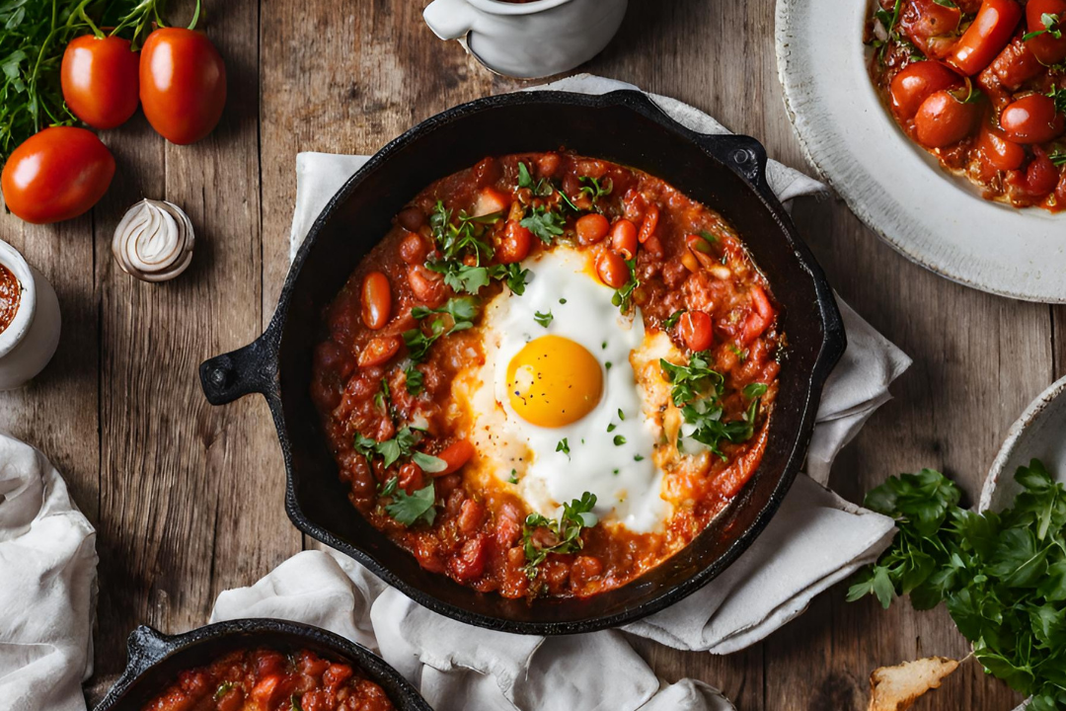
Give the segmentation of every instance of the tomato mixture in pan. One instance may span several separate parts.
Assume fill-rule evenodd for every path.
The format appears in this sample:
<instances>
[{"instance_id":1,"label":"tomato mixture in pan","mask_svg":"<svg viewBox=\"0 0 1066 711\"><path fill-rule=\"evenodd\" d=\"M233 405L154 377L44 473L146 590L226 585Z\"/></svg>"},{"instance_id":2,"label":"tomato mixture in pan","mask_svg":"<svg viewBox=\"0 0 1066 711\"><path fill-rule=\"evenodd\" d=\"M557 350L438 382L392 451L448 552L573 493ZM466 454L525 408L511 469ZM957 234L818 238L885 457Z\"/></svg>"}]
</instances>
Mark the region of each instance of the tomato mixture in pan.
<instances>
[{"instance_id":1,"label":"tomato mixture in pan","mask_svg":"<svg viewBox=\"0 0 1066 711\"><path fill-rule=\"evenodd\" d=\"M146 706L143 711L389 711L395 709L382 688L362 675L349 664L330 662L307 650L287 655L269 648L231 653L209 665L183 672L175 683Z\"/></svg>"},{"instance_id":2,"label":"tomato mixture in pan","mask_svg":"<svg viewBox=\"0 0 1066 711\"><path fill-rule=\"evenodd\" d=\"M1056 213L1066 207L1066 44L1066 0L879 0L866 32L866 43L874 48L870 74L900 127L914 140L938 158L945 170L965 176L980 188L984 197L1020 207L1039 206Z\"/></svg>"},{"instance_id":3,"label":"tomato mixture in pan","mask_svg":"<svg viewBox=\"0 0 1066 711\"><path fill-rule=\"evenodd\" d=\"M476 589L512 598L585 597L623 585L659 564L692 541L746 484L763 455L785 341L770 288L734 230L721 216L648 173L562 151L491 158L430 185L396 216L392 229L361 263L324 314L323 335L314 352L311 391L352 503L371 523L416 557L422 566Z\"/></svg>"}]
</instances>

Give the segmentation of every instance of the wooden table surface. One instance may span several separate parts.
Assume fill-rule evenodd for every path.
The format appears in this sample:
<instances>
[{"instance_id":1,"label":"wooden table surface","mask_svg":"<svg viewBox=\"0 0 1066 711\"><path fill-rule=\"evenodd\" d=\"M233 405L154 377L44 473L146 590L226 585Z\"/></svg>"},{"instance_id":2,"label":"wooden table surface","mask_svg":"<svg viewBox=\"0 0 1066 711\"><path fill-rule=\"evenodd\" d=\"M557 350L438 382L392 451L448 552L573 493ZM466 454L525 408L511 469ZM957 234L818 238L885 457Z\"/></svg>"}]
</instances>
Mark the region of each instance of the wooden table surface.
<instances>
[{"instance_id":1,"label":"wooden table surface","mask_svg":"<svg viewBox=\"0 0 1066 711\"><path fill-rule=\"evenodd\" d=\"M120 166L111 190L91 215L53 227L34 227L2 215L2 234L53 282L65 316L62 340L54 362L30 388L0 397L0 427L41 448L65 474L76 500L98 530L99 591L95 674L87 689L93 703L125 664L125 636L140 622L174 633L204 624L218 592L251 583L309 543L290 525L283 510L284 472L274 429L262 398L247 398L223 409L207 405L196 380L201 360L253 340L270 319L287 267L288 234L295 193L294 161L297 151L372 153L409 126L454 104L521 86L483 70L455 44L437 41L420 19L423 0L208 0L205 28L228 62L230 94L223 123L208 139L189 147L167 145L140 117L104 136ZM881 409L839 458L831 484L852 501L890 474L928 466L945 469L973 497L1009 426L1027 403L1066 368L1066 308L1002 300L949 283L908 262L883 244L836 199L804 200L795 206L795 220L843 298L916 360L894 388L895 400ZM817 598L803 617L746 651L725 657L678 652L638 639L634 644L668 681L692 676L722 688L742 711L865 709L868 673L880 665L933 654L962 657L968 648L944 612L916 613L904 604L886 612L870 601L846 605L842 584ZM633 0L624 26L612 45L583 69L634 83L705 109L732 129L761 138L772 157L798 168L806 167L786 116L775 68L772 0ZM189 271L173 283L152 286L122 274L110 252L111 233L126 208L145 195L182 204L198 230L197 254ZM970 661L916 709L1009 711L1017 697Z\"/></svg>"}]
</instances>

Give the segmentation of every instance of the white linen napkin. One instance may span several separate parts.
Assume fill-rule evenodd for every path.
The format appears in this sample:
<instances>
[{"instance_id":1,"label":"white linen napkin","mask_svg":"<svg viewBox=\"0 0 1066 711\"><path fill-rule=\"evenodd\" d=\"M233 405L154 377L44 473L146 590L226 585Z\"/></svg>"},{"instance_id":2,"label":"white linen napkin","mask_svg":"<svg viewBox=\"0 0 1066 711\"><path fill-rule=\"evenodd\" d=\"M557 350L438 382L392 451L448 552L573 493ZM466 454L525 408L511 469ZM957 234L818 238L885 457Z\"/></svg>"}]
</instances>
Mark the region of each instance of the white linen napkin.
<instances>
[{"instance_id":1,"label":"white linen napkin","mask_svg":"<svg viewBox=\"0 0 1066 711\"><path fill-rule=\"evenodd\" d=\"M715 710L732 706L707 685L690 680L664 687L616 630L558 639L519 636L470 627L428 611L381 582L356 563L336 553L304 552L284 563L252 587L224 592L218 597L212 621L252 615L282 617L321 625L376 649L418 687L438 711L453 709L547 709L585 707L615 711L664 709ZM839 302L849 339L848 350L826 384L808 456L807 475L800 475L771 524L740 559L702 590L662 612L626 627L625 631L680 649L730 653L759 641L803 611L814 596L876 559L889 543L894 532L893 521L849 503L823 487L835 456L880 405L889 400L888 385L910 365L910 359L873 329L843 302ZM297 156L297 198L289 245L293 255L327 201L368 160L366 156L302 153ZM823 184L771 160L767 179L783 201L824 190ZM660 107L689 128L703 133L727 133L722 125L695 108L666 97L649 95ZM551 84L547 88L595 94L634 86L589 75L580 75Z\"/></svg>"},{"instance_id":2,"label":"white linen napkin","mask_svg":"<svg viewBox=\"0 0 1066 711\"><path fill-rule=\"evenodd\" d=\"M14 711L84 711L86 705L80 684L92 673L92 619L96 590L95 530L72 502L63 478L38 450L6 435L0 435L0 638L0 707Z\"/></svg>"}]
</instances>

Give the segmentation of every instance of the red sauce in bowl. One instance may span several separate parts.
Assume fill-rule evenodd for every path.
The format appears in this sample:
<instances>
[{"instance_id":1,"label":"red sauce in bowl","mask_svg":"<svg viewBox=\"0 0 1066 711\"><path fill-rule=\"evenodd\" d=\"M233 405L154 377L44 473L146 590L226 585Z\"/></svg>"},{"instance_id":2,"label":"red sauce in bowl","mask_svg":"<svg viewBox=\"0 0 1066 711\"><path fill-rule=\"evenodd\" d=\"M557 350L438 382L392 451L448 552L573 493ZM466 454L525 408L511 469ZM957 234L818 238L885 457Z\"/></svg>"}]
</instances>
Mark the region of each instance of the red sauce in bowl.
<instances>
[{"instance_id":1,"label":"red sauce in bowl","mask_svg":"<svg viewBox=\"0 0 1066 711\"><path fill-rule=\"evenodd\" d=\"M394 707L380 686L369 680L349 664L331 662L307 650L287 655L270 648L232 652L209 665L182 672L174 683L147 705L142 711L392 711Z\"/></svg>"},{"instance_id":2,"label":"red sauce in bowl","mask_svg":"<svg viewBox=\"0 0 1066 711\"><path fill-rule=\"evenodd\" d=\"M14 275L7 267L0 265L0 332L4 331L10 326L16 315L21 301L22 285Z\"/></svg>"}]
</instances>

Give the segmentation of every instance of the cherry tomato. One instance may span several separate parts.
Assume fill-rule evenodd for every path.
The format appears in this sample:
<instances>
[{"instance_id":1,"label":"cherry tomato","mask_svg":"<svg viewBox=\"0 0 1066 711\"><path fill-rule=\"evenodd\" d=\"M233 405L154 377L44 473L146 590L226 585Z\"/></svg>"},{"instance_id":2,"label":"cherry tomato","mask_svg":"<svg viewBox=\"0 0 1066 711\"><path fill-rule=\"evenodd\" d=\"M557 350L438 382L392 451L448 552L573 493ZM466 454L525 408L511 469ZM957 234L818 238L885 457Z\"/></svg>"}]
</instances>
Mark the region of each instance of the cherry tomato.
<instances>
[{"instance_id":1,"label":"cherry tomato","mask_svg":"<svg viewBox=\"0 0 1066 711\"><path fill-rule=\"evenodd\" d=\"M686 311L681 317L679 323L679 333L683 342L691 351L702 351L708 349L713 343L713 329L711 317L707 313L700 311Z\"/></svg>"},{"instance_id":2,"label":"cherry tomato","mask_svg":"<svg viewBox=\"0 0 1066 711\"><path fill-rule=\"evenodd\" d=\"M379 336L371 339L359 355L358 364L362 369L383 364L392 358L399 350L402 340L396 336Z\"/></svg>"},{"instance_id":3,"label":"cherry tomato","mask_svg":"<svg viewBox=\"0 0 1066 711\"><path fill-rule=\"evenodd\" d=\"M391 306L391 290L387 276L381 272L371 272L364 279L362 286L362 318L366 326L373 330L381 330L389 321Z\"/></svg>"},{"instance_id":4,"label":"cherry tomato","mask_svg":"<svg viewBox=\"0 0 1066 711\"><path fill-rule=\"evenodd\" d=\"M636 253L638 242L637 230L634 224L629 220L622 218L617 221L611 230L611 248L616 252L622 255L624 259L632 259Z\"/></svg>"},{"instance_id":5,"label":"cherry tomato","mask_svg":"<svg viewBox=\"0 0 1066 711\"><path fill-rule=\"evenodd\" d=\"M997 170L1002 171L1015 170L1021 167L1026 158L1025 149L1019 144L1007 139L1003 131L989 121L983 121L981 127L978 139L978 147L987 162Z\"/></svg>"},{"instance_id":6,"label":"cherry tomato","mask_svg":"<svg viewBox=\"0 0 1066 711\"><path fill-rule=\"evenodd\" d=\"M984 0L973 22L958 42L946 61L965 76L975 75L988 66L1010 41L1023 14L1022 6L1015 0Z\"/></svg>"},{"instance_id":7,"label":"cherry tomato","mask_svg":"<svg viewBox=\"0 0 1066 711\"><path fill-rule=\"evenodd\" d=\"M629 281L630 272L622 256L616 252L609 250L603 250L596 261L597 273L603 283L615 289L621 288Z\"/></svg>"},{"instance_id":8,"label":"cherry tomato","mask_svg":"<svg viewBox=\"0 0 1066 711\"><path fill-rule=\"evenodd\" d=\"M903 121L913 118L924 101L935 92L951 88L962 82L960 76L947 66L937 61L929 60L909 64L893 78L890 88L892 108L897 118Z\"/></svg>"},{"instance_id":9,"label":"cherry tomato","mask_svg":"<svg viewBox=\"0 0 1066 711\"><path fill-rule=\"evenodd\" d=\"M583 216L576 221L575 227L578 243L584 245L590 245L600 241L607 235L611 225L605 216L595 213L591 213Z\"/></svg>"},{"instance_id":10,"label":"cherry tomato","mask_svg":"<svg viewBox=\"0 0 1066 711\"><path fill-rule=\"evenodd\" d=\"M1066 0L1029 0L1026 6L1026 20L1028 33L1041 33L1028 40L1026 44L1035 57L1044 65L1053 65L1062 62L1066 57L1066 21ZM1060 39L1055 37L1043 21L1045 15L1059 19L1050 30L1062 32Z\"/></svg>"},{"instance_id":11,"label":"cherry tomato","mask_svg":"<svg viewBox=\"0 0 1066 711\"><path fill-rule=\"evenodd\" d=\"M518 263L527 257L531 249L532 241L532 232L515 220L510 220L505 224L502 234L498 240L496 251L496 259L503 264Z\"/></svg>"},{"instance_id":12,"label":"cherry tomato","mask_svg":"<svg viewBox=\"0 0 1066 711\"><path fill-rule=\"evenodd\" d=\"M918 47L926 57L941 58L949 53L955 41L955 34L961 21L962 13L958 7L948 7L939 4L934 0L910 0L906 3L900 19L900 26L908 39Z\"/></svg>"},{"instance_id":13,"label":"cherry tomato","mask_svg":"<svg viewBox=\"0 0 1066 711\"><path fill-rule=\"evenodd\" d=\"M68 45L64 53L61 66L61 87L64 99L73 113L88 125L100 129L110 129L121 125L133 115L139 103L138 88L139 55L131 50L131 41L114 36L98 38L90 34L75 38Z\"/></svg>"},{"instance_id":14,"label":"cherry tomato","mask_svg":"<svg viewBox=\"0 0 1066 711\"><path fill-rule=\"evenodd\" d=\"M446 462L448 468L435 476L445 476L454 473L464 466L473 456L475 453L474 445L464 438L455 442L447 447L436 456Z\"/></svg>"},{"instance_id":15,"label":"cherry tomato","mask_svg":"<svg viewBox=\"0 0 1066 711\"><path fill-rule=\"evenodd\" d=\"M73 127L50 127L32 136L15 149L4 166L0 180L6 205L15 215L28 222L40 224L52 223L77 217L92 208L107 191L115 171L115 161L107 147L89 130Z\"/></svg>"},{"instance_id":16,"label":"cherry tomato","mask_svg":"<svg viewBox=\"0 0 1066 711\"><path fill-rule=\"evenodd\" d=\"M932 94L921 105L915 117L915 128L918 140L924 146L931 148L940 148L953 144L965 138L972 130L979 114L978 105L961 102L950 93L942 90Z\"/></svg>"},{"instance_id":17,"label":"cherry tomato","mask_svg":"<svg viewBox=\"0 0 1066 711\"><path fill-rule=\"evenodd\" d=\"M1057 110L1054 99L1043 94L1033 94L1017 100L1010 104L1000 114L1000 124L1006 138L1017 143L1029 144L1049 142L1063 134L1066 129L1066 118Z\"/></svg>"},{"instance_id":18,"label":"cherry tomato","mask_svg":"<svg viewBox=\"0 0 1066 711\"><path fill-rule=\"evenodd\" d=\"M210 40L202 33L182 28L161 28L149 34L141 51L140 68L140 97L146 118L157 132L169 141L176 144L190 144L202 139L212 131L220 119L226 99L226 72L223 60Z\"/></svg>"},{"instance_id":19,"label":"cherry tomato","mask_svg":"<svg viewBox=\"0 0 1066 711\"><path fill-rule=\"evenodd\" d=\"M1033 146L1034 157L1026 170L1013 171L1007 175L1007 182L1029 196L1043 198L1055 190L1060 177L1058 169L1043 149L1038 146Z\"/></svg>"}]
</instances>

